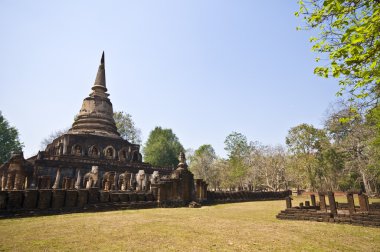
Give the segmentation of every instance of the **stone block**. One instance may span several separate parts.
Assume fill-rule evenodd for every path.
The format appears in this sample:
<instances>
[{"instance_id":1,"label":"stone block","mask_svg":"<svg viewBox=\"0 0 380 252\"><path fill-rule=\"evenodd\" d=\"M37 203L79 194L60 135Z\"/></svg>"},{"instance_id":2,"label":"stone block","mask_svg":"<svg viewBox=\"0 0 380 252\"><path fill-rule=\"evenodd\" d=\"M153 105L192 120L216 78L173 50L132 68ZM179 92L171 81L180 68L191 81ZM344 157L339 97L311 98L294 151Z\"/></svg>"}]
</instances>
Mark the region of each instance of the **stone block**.
<instances>
[{"instance_id":1,"label":"stone block","mask_svg":"<svg viewBox=\"0 0 380 252\"><path fill-rule=\"evenodd\" d=\"M311 201L311 205L315 207L316 205L316 199L314 194L312 194L310 195Z\"/></svg>"},{"instance_id":2,"label":"stone block","mask_svg":"<svg viewBox=\"0 0 380 252\"><path fill-rule=\"evenodd\" d=\"M148 193L145 195L146 201L154 201L155 200L153 194L152 193Z\"/></svg>"},{"instance_id":3,"label":"stone block","mask_svg":"<svg viewBox=\"0 0 380 252\"><path fill-rule=\"evenodd\" d=\"M287 210L288 208L292 208L292 198L290 197L286 197L286 206Z\"/></svg>"},{"instance_id":4,"label":"stone block","mask_svg":"<svg viewBox=\"0 0 380 252\"><path fill-rule=\"evenodd\" d=\"M51 207L52 190L48 189L43 189L39 190L38 207L40 209L47 209Z\"/></svg>"},{"instance_id":5,"label":"stone block","mask_svg":"<svg viewBox=\"0 0 380 252\"><path fill-rule=\"evenodd\" d=\"M145 193L137 193L137 201L143 201L141 202L145 201Z\"/></svg>"},{"instance_id":6,"label":"stone block","mask_svg":"<svg viewBox=\"0 0 380 252\"><path fill-rule=\"evenodd\" d=\"M130 202L136 202L137 201L137 197L136 193L129 193L128 195Z\"/></svg>"},{"instance_id":7,"label":"stone block","mask_svg":"<svg viewBox=\"0 0 380 252\"><path fill-rule=\"evenodd\" d=\"M6 209L8 197L8 195L7 191L0 191L0 209Z\"/></svg>"},{"instance_id":8,"label":"stone block","mask_svg":"<svg viewBox=\"0 0 380 252\"><path fill-rule=\"evenodd\" d=\"M23 191L19 190L11 190L13 191L8 191L8 203L7 201L8 208L13 209L17 209L22 207L23 197Z\"/></svg>"},{"instance_id":9,"label":"stone block","mask_svg":"<svg viewBox=\"0 0 380 252\"><path fill-rule=\"evenodd\" d=\"M24 194L23 208L28 209L35 209L37 207L38 195L38 190L26 190L25 189Z\"/></svg>"},{"instance_id":10,"label":"stone block","mask_svg":"<svg viewBox=\"0 0 380 252\"><path fill-rule=\"evenodd\" d=\"M99 188L91 188L87 189L88 191L88 203L90 204L94 204L99 203Z\"/></svg>"},{"instance_id":11,"label":"stone block","mask_svg":"<svg viewBox=\"0 0 380 252\"><path fill-rule=\"evenodd\" d=\"M80 189L79 191L78 189L77 205L77 207L83 208L86 204L87 206L88 200L88 190L86 189Z\"/></svg>"},{"instance_id":12,"label":"stone block","mask_svg":"<svg viewBox=\"0 0 380 252\"><path fill-rule=\"evenodd\" d=\"M61 189L57 189L52 191L52 208L55 209L59 209L64 207L65 199L66 190Z\"/></svg>"},{"instance_id":13,"label":"stone block","mask_svg":"<svg viewBox=\"0 0 380 252\"><path fill-rule=\"evenodd\" d=\"M119 194L120 193L110 193L110 198L111 202L119 202L120 201Z\"/></svg>"},{"instance_id":14,"label":"stone block","mask_svg":"<svg viewBox=\"0 0 380 252\"><path fill-rule=\"evenodd\" d=\"M110 193L107 191L101 191L100 194L100 201L101 203L105 203L110 201Z\"/></svg>"},{"instance_id":15,"label":"stone block","mask_svg":"<svg viewBox=\"0 0 380 252\"><path fill-rule=\"evenodd\" d=\"M65 202L64 206L68 208L71 208L76 206L77 204L78 191L76 190L67 190L66 193Z\"/></svg>"},{"instance_id":16,"label":"stone block","mask_svg":"<svg viewBox=\"0 0 380 252\"><path fill-rule=\"evenodd\" d=\"M330 191L326 194L328 194L329 204L331 214L337 215L335 214L337 214L337 209L336 204L335 197L333 192Z\"/></svg>"},{"instance_id":17,"label":"stone block","mask_svg":"<svg viewBox=\"0 0 380 252\"><path fill-rule=\"evenodd\" d=\"M120 193L119 196L120 201L123 202L129 202L129 195L126 193Z\"/></svg>"}]
</instances>

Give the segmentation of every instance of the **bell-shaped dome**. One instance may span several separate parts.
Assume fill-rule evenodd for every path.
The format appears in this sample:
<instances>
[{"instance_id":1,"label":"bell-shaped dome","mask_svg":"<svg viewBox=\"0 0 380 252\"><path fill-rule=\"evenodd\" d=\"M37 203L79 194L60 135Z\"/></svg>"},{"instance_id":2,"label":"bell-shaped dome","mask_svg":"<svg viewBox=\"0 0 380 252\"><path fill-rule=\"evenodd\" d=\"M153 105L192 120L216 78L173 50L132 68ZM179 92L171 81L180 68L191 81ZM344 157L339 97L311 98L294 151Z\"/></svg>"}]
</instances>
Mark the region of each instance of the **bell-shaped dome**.
<instances>
[{"instance_id":1,"label":"bell-shaped dome","mask_svg":"<svg viewBox=\"0 0 380 252\"><path fill-rule=\"evenodd\" d=\"M113 118L113 109L112 104L109 98L108 99L109 94L107 93L104 62L104 52L103 52L100 65L98 69L97 75L94 84L92 88L92 92L88 97L84 99L81 109L68 133L71 134L91 134L112 137L117 138L121 138L117 130L115 122Z\"/></svg>"}]
</instances>

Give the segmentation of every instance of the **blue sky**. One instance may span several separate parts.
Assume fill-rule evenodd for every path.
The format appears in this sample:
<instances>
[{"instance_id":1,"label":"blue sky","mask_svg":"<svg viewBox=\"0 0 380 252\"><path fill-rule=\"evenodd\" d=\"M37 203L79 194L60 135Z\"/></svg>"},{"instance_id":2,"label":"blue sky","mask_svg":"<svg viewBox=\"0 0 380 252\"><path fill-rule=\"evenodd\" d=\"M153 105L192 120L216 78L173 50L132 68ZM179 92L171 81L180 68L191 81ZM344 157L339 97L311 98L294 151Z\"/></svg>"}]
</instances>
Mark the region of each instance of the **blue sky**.
<instances>
[{"instance_id":1,"label":"blue sky","mask_svg":"<svg viewBox=\"0 0 380 252\"><path fill-rule=\"evenodd\" d=\"M173 129L184 147L196 149L203 144L211 144L219 156L225 156L224 140L233 130L245 134L250 141L259 141L265 144L284 144L286 135L290 128L301 123L308 123L320 127L329 104L335 102L338 85L337 80L321 79L313 74L315 54L310 51L309 32L295 30L301 21L292 14L297 10L296 1L271 0L265 1L206 1L158 1L18 1L2 0L0 4L0 52L0 109L9 122L19 130L26 157L36 153L42 140L54 131L70 127L81 106L83 99L89 94L95 78L102 51L105 51L107 86L115 111L124 111L131 114L136 124L142 130L144 142L155 125Z\"/></svg>"}]
</instances>

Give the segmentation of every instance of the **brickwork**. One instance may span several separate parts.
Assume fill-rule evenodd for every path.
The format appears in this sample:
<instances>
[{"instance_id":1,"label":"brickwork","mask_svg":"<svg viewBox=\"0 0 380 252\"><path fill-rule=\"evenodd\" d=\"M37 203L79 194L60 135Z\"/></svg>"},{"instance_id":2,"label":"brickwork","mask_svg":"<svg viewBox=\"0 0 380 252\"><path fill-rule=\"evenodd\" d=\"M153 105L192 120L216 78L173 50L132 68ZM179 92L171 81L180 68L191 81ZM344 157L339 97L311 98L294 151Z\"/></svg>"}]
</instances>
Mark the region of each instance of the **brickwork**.
<instances>
[{"instance_id":1,"label":"brickwork","mask_svg":"<svg viewBox=\"0 0 380 252\"><path fill-rule=\"evenodd\" d=\"M286 203L287 208L279 213L276 217L279 219L288 220L302 220L337 223L358 225L380 227L380 209L376 208L378 204L368 204L368 197L363 194L359 194L359 199L360 207L355 207L354 202L353 193L349 192L347 195L348 204L336 204L333 192L327 192L329 199L329 207L320 202L314 206L310 206L298 207L288 208L288 199ZM319 193L321 199L323 200L325 193Z\"/></svg>"}]
</instances>

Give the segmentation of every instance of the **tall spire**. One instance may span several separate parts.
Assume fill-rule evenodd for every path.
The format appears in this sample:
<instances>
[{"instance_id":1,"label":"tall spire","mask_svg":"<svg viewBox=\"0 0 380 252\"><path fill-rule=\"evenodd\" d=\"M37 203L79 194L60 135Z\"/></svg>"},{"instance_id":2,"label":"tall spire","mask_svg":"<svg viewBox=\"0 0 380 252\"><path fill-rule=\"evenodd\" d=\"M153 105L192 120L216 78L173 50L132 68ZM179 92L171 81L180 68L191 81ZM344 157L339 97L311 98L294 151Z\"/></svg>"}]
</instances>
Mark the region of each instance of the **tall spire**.
<instances>
[{"instance_id":1,"label":"tall spire","mask_svg":"<svg viewBox=\"0 0 380 252\"><path fill-rule=\"evenodd\" d=\"M93 92L88 97L84 99L82 107L73 124L71 130L70 128L69 133L74 134L91 134L112 137L117 138L121 138L117 130L115 122L113 118L113 111L112 104L108 97L110 95L107 93L104 60L104 52L103 52L101 60L96 77L94 84L92 88Z\"/></svg>"},{"instance_id":2,"label":"tall spire","mask_svg":"<svg viewBox=\"0 0 380 252\"><path fill-rule=\"evenodd\" d=\"M102 56L98 70L94 84L92 88L93 92L91 95L96 95L106 97L109 95L104 92L107 92L106 83L105 71L104 56L104 52L103 50Z\"/></svg>"}]
</instances>

